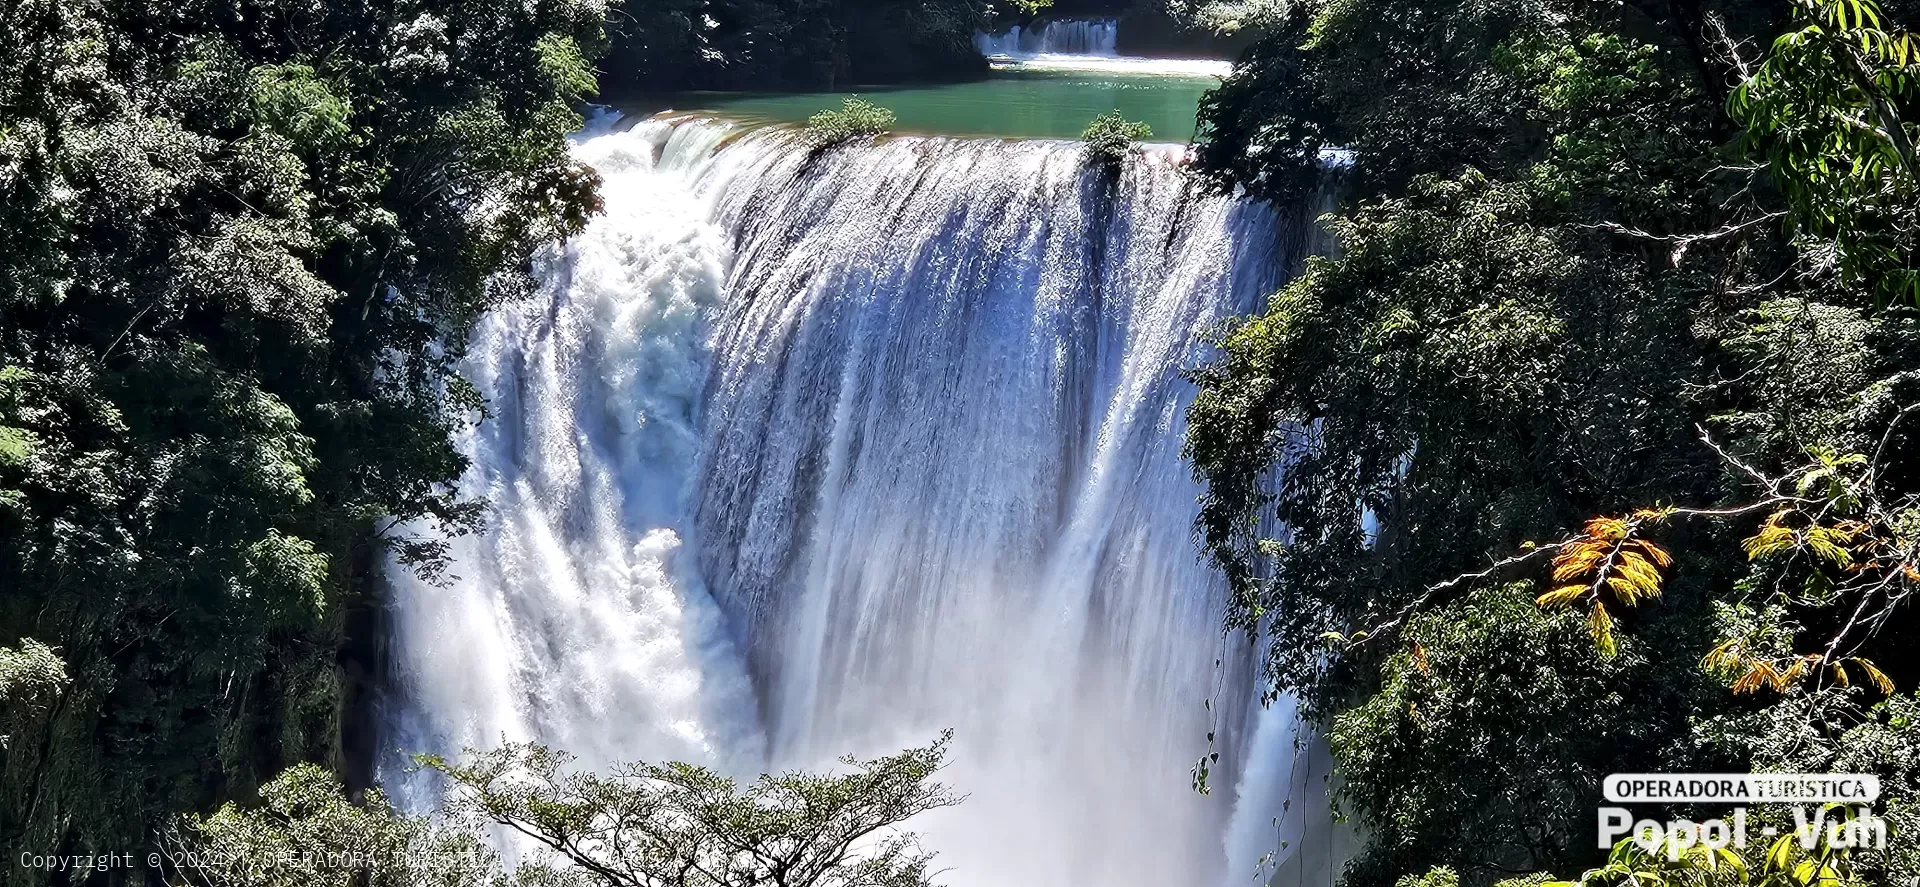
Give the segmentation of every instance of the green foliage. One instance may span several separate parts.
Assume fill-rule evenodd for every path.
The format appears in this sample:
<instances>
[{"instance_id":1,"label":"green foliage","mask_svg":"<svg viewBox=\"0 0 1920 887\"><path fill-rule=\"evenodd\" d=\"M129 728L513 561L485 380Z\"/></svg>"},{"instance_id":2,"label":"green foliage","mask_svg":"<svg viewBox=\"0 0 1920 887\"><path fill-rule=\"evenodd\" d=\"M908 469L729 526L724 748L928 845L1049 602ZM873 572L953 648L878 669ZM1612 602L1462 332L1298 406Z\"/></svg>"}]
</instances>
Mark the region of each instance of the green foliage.
<instances>
[{"instance_id":1,"label":"green foliage","mask_svg":"<svg viewBox=\"0 0 1920 887\"><path fill-rule=\"evenodd\" d=\"M1645 833L1644 842L1629 838L1615 844L1603 864L1587 870L1575 881L1534 881L1540 887L1616 887L1620 885L1658 884L1679 887L1863 887L1876 882L1862 871L1858 851L1849 847L1831 845L1819 833L1805 838L1790 831L1770 840L1757 840L1745 847L1709 847L1668 834ZM1816 814L1828 821L1853 820L1855 811L1834 803Z\"/></svg>"},{"instance_id":2,"label":"green foliage","mask_svg":"<svg viewBox=\"0 0 1920 887\"><path fill-rule=\"evenodd\" d=\"M1920 42L1910 33L1884 28L1878 5L1870 0L1795 0L1792 29L1775 39L1769 52L1733 92L1728 107L1744 128L1744 146L1765 162L1770 181L1781 191L1806 242L1800 246L1817 268L1835 268L1847 282L1873 291L1881 300L1920 303L1920 229L1911 210L1920 198L1920 156L1915 153L1920 124L1910 119L1920 103Z\"/></svg>"},{"instance_id":3,"label":"green foliage","mask_svg":"<svg viewBox=\"0 0 1920 887\"><path fill-rule=\"evenodd\" d=\"M0 589L0 641L35 636L60 650L71 683L26 740L0 751L0 844L88 852L137 848L161 817L251 795L266 776L299 759L341 764L341 645L348 612L363 606L373 572L388 555L431 568L440 552L435 538L377 531L423 520L457 532L479 516L446 486L465 468L448 435L471 420L470 404L448 396L468 324L490 306L529 290L533 251L579 227L596 206L593 174L570 160L564 138L581 124L574 107L588 92L605 9L589 2L301 5L278 2L35 2L0 11Z\"/></svg>"},{"instance_id":4,"label":"green foliage","mask_svg":"<svg viewBox=\"0 0 1920 887\"><path fill-rule=\"evenodd\" d=\"M163 848L168 882L203 887L499 887L510 884L526 887L734 887L745 884L823 887L927 887L932 859L901 826L918 814L958 803L961 799L933 780L943 765L950 733L931 745L868 761L844 759L842 772L765 775L744 786L706 767L682 763L618 765L604 774L575 770L568 755L534 744L512 744L456 762L426 756L421 763L447 779L449 794L442 813L431 819L395 812L378 788L350 801L336 775L314 764L296 764L262 787L256 804L226 804L210 816L185 815L167 830ZM529 842L508 874L487 840L504 830Z\"/></svg>"},{"instance_id":5,"label":"green foliage","mask_svg":"<svg viewBox=\"0 0 1920 887\"><path fill-rule=\"evenodd\" d=\"M1603 776L1628 769L1686 731L1686 694L1704 689L1703 682L1661 676L1676 665L1669 654L1624 640L1617 656L1604 657L1588 642L1585 614L1540 611L1525 584L1485 588L1414 618L1380 666L1380 687L1363 701L1333 718L1329 737L1343 773L1354 774L1342 795L1343 807L1374 829L1367 847L1349 868L1349 879L1390 884L1398 874L1438 864L1482 881L1497 873L1490 861L1522 858L1547 869L1579 868L1593 845L1593 811Z\"/></svg>"},{"instance_id":6,"label":"green foliage","mask_svg":"<svg viewBox=\"0 0 1920 887\"><path fill-rule=\"evenodd\" d=\"M1203 105L1199 166L1219 183L1290 201L1316 200L1337 179L1339 208L1323 220L1333 243L1257 315L1222 330L1217 359L1196 371L1186 451L1205 487L1198 528L1204 548L1230 581L1229 625L1266 639L1272 691L1299 693L1308 715L1334 734L1339 802L1356 818L1365 846L1345 878L1350 887L1384 885L1443 864L1472 886L1525 870L1579 871L1596 863L1590 818L1601 773L1769 767L1790 749L1825 748L1879 717L1868 707L1920 675L1899 662L1919 630L1910 575L1916 434L1902 419L1920 397L1914 312L1887 304L1879 284L1910 267L1911 187L1881 114L1912 115L1896 34L1850 4L1790 11L1763 3L1589 5L1419 0L1331 0L1289 5ZM1670 502L1696 505L1685 524L1636 517L1675 513ZM1913 790L1898 788L1882 811L1912 809ZM1864 858L1861 877L1884 878L1893 862ZM1861 765L1892 779L1901 766L1879 758ZM1771 46L1757 67L1734 48ZM1868 87L1844 63L1866 64ZM1765 557L1741 545L1764 536Z\"/></svg>"},{"instance_id":7,"label":"green foliage","mask_svg":"<svg viewBox=\"0 0 1920 887\"><path fill-rule=\"evenodd\" d=\"M462 887L495 884L500 872L495 854L473 835L437 826L427 820L395 813L380 790L370 790L358 804L347 799L337 776L314 764L298 764L261 787L259 804L243 807L229 802L210 816L185 815L170 833L165 853L178 882L209 887Z\"/></svg>"},{"instance_id":8,"label":"green foliage","mask_svg":"<svg viewBox=\"0 0 1920 887\"><path fill-rule=\"evenodd\" d=\"M842 108L825 110L812 115L806 125L808 141L817 148L832 147L858 138L876 136L888 132L895 123L895 116L892 111L865 101L856 96L845 99Z\"/></svg>"},{"instance_id":9,"label":"green foliage","mask_svg":"<svg viewBox=\"0 0 1920 887\"><path fill-rule=\"evenodd\" d=\"M1631 458L1641 448L1685 440L1690 422L1672 367L1694 361L1682 297L1641 268L1596 260L1589 235L1535 224L1542 202L1529 185L1493 183L1471 173L1456 181L1421 179L1408 197L1362 206L1348 218L1329 219L1339 259L1318 259L1273 299L1271 311L1230 331L1217 362L1196 374L1202 389L1191 411L1187 453L1209 486L1201 504L1203 541L1232 584L1236 625L1277 630L1272 669L1287 690L1312 690L1289 677L1318 680L1319 637L1364 626L1364 613L1389 613L1433 582L1478 567L1484 550L1515 550L1526 540L1550 537L1589 514L1625 511L1622 491L1673 488L1686 466ZM1284 542L1249 535L1246 514L1269 509L1286 525L1316 529ZM1378 537L1369 534L1356 503L1382 518ZM1267 466L1286 464L1276 483Z\"/></svg>"},{"instance_id":10,"label":"green foliage","mask_svg":"<svg viewBox=\"0 0 1920 887\"><path fill-rule=\"evenodd\" d=\"M1152 136L1152 127L1142 122L1129 121L1117 110L1097 116L1080 136L1086 143L1086 153L1090 163L1104 167L1116 167L1135 152L1137 143Z\"/></svg>"},{"instance_id":11,"label":"green foliage","mask_svg":"<svg viewBox=\"0 0 1920 887\"><path fill-rule=\"evenodd\" d=\"M1408 874L1397 881L1395 887L1459 887L1459 874L1450 867L1442 866L1437 866L1423 875L1416 876Z\"/></svg>"},{"instance_id":12,"label":"green foliage","mask_svg":"<svg viewBox=\"0 0 1920 887\"><path fill-rule=\"evenodd\" d=\"M54 696L70 683L63 662L49 647L29 638L15 648L0 647L0 732L0 750L4 750L14 734L23 728L37 722L50 708Z\"/></svg>"},{"instance_id":13,"label":"green foliage","mask_svg":"<svg viewBox=\"0 0 1920 887\"><path fill-rule=\"evenodd\" d=\"M535 744L510 744L458 764L430 757L421 761L450 780L448 810L524 834L552 853L523 867L518 876L557 883L576 873L608 885L683 885L701 887L764 884L792 887L919 887L930 884L932 855L920 849L916 836L897 827L919 814L957 804L963 799L933 779L944 764L950 731L931 745L872 760L843 759L844 773L767 773L745 786L709 768L685 763L621 765L604 776L572 769L569 756Z\"/></svg>"}]
</instances>

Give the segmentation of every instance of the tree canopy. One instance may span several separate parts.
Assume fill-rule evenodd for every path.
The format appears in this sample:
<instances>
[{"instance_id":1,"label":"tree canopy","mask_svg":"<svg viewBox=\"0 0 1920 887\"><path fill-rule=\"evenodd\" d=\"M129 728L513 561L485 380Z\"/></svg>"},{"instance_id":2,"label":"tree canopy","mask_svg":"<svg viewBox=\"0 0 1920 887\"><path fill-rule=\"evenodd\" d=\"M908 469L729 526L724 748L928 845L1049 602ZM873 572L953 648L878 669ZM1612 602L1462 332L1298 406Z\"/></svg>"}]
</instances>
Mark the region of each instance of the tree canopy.
<instances>
[{"instance_id":1,"label":"tree canopy","mask_svg":"<svg viewBox=\"0 0 1920 887\"><path fill-rule=\"evenodd\" d=\"M1605 773L1825 769L1844 759L1906 787L1912 766L1869 750L1913 728L1903 714L1920 675L1902 652L1915 638L1914 572L1916 351L1911 154L1916 66L1905 10L1852 2L1488 3L1332 0L1267 11L1270 30L1202 106L1201 166L1217 181L1288 201L1334 189L1328 248L1259 315L1223 331L1219 357L1199 369L1186 451L1206 489L1198 531L1234 589L1228 624L1267 641L1272 691L1297 693L1334 745L1339 803L1365 839L1344 883L1380 886L1433 871L1472 885L1541 870L1618 883L1595 846L1592 808ZM1845 876L1883 883L1920 874L1909 856L1864 854ZM1904 787L1878 808L1899 824L1916 802Z\"/></svg>"},{"instance_id":2,"label":"tree canopy","mask_svg":"<svg viewBox=\"0 0 1920 887\"><path fill-rule=\"evenodd\" d=\"M602 47L603 7L564 0L518 3L50 2L11 3L0 16L0 581L0 637L35 637L63 662L67 678L31 719L15 716L0 764L0 845L106 851L135 846L156 818L250 792L289 762L344 762L338 712L354 703L354 676L339 665L342 628L362 610L372 569L388 553L430 567L434 545L379 533L375 519L434 517L457 529L477 516L445 487L464 467L448 436L477 405L452 371L467 324L488 307L527 289L531 252L577 228L596 207L594 175L568 158L564 137L581 124L574 107L595 83L588 59Z\"/></svg>"},{"instance_id":3,"label":"tree canopy","mask_svg":"<svg viewBox=\"0 0 1920 887\"><path fill-rule=\"evenodd\" d=\"M921 814L957 804L963 799L936 781L951 734L926 746L871 760L844 759L837 771L767 773L745 784L704 766L680 762L615 765L604 774L579 769L567 755L534 743L514 743L454 761L426 756L423 765L447 781L448 801L433 818L397 813L376 788L354 804L333 774L309 763L291 768L262 788L259 805L226 804L210 816L187 815L169 832L167 873L174 881L206 887L462 887L495 883L548 887L928 887L932 857L903 826ZM510 870L502 867L496 844L515 848L519 857Z\"/></svg>"}]
</instances>

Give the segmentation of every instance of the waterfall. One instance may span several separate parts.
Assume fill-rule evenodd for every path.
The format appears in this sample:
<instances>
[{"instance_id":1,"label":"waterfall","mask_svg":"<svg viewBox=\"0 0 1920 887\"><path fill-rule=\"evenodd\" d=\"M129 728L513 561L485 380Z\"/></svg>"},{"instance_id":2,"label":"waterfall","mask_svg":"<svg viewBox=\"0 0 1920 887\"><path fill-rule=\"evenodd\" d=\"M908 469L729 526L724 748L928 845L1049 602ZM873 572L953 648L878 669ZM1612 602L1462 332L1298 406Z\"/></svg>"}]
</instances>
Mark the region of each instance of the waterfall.
<instances>
[{"instance_id":1,"label":"waterfall","mask_svg":"<svg viewBox=\"0 0 1920 887\"><path fill-rule=\"evenodd\" d=\"M623 128L603 122L577 139L576 154L602 174L606 213L540 264L541 292L489 315L470 339L467 373L491 414L459 443L472 460L462 485L492 503L486 529L451 541L454 564L440 585L392 569L397 745L437 752L532 737L579 754L589 765L636 758L701 760L742 775L893 751L956 730L950 782L970 799L916 823L958 887L1096 883L1118 887L1216 887L1250 866L1228 857L1256 844L1295 767L1293 718L1255 706L1256 645L1220 630L1224 590L1190 539L1198 489L1178 454L1191 387L1179 373L1205 355L1205 332L1219 319L1256 308L1298 258L1306 239L1303 217L1199 189L1168 151L1135 158L1113 180L1083 164L1078 143L898 137L813 153L789 129L661 117ZM1188 768L1213 753L1212 796L1191 791Z\"/></svg>"},{"instance_id":2,"label":"waterfall","mask_svg":"<svg viewBox=\"0 0 1920 887\"><path fill-rule=\"evenodd\" d=\"M1118 23L1111 19L1089 20L1060 19L1039 22L1029 26L1014 26L1006 32L997 34L976 34L976 46L983 55L1015 58L1046 54L1086 55L1111 57L1116 55Z\"/></svg>"},{"instance_id":3,"label":"waterfall","mask_svg":"<svg viewBox=\"0 0 1920 887\"><path fill-rule=\"evenodd\" d=\"M975 33L975 45L997 70L1098 73L1106 75L1134 75L1160 77L1224 77L1231 73L1232 62L1214 59L1120 57L1116 51L1118 24L1115 20L1063 20L1042 21L1029 27L1015 26L1003 33Z\"/></svg>"}]
</instances>

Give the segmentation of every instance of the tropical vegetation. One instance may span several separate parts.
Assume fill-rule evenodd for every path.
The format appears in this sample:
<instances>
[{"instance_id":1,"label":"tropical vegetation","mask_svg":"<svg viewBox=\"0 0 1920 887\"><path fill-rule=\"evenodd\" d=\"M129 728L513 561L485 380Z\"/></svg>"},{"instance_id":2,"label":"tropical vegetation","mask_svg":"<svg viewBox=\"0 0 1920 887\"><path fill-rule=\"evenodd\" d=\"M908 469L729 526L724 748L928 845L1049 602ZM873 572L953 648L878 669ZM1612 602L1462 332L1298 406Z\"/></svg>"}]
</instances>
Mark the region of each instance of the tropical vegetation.
<instances>
[{"instance_id":1,"label":"tropical vegetation","mask_svg":"<svg viewBox=\"0 0 1920 887\"><path fill-rule=\"evenodd\" d=\"M1361 837L1345 885L1894 884L1920 877L1920 614L1920 215L1920 57L1914 0L1239 0L1175 0L1178 19L1243 32L1249 48L1203 104L1194 166L1212 183L1293 207L1330 205L1318 256L1259 313L1220 330L1217 357L1198 369L1186 453L1205 490L1197 537L1232 590L1226 626L1263 647L1269 695L1293 694L1333 748L1339 807ZM450 440L486 407L455 371L468 327L487 310L531 291L533 259L599 211L597 174L571 160L565 143L602 78L619 90L806 87L979 74L972 34L1045 4L980 0L467 0L305 4L274 0L22 0L0 9L0 846L93 854L161 841L172 880L210 884L476 884L504 877L491 838L512 831L541 852L511 876L531 883L912 885L930 881L929 857L897 825L959 799L935 781L946 742L822 774L769 775L746 783L692 764L633 764L596 775L537 745L420 762L449 788L448 820L398 813L372 782L370 721L384 562L438 576L446 539L483 518L452 486L467 466ZM1630 841L1599 849L1593 806L1608 772L1860 771L1880 776L1891 846L1854 852L1777 840L1729 853ZM889 129L887 110L855 99L809 124L816 149ZM1088 127L1088 160L1112 172L1150 132L1114 113ZM36 883L45 873L9 865L6 883ZM297 859L264 872L234 860Z\"/></svg>"},{"instance_id":2,"label":"tropical vegetation","mask_svg":"<svg viewBox=\"0 0 1920 887\"><path fill-rule=\"evenodd\" d=\"M1148 123L1129 121L1118 110L1097 116L1082 134L1088 159L1096 165L1110 169L1116 168L1137 150L1137 143L1152 136L1152 130Z\"/></svg>"},{"instance_id":3,"label":"tropical vegetation","mask_svg":"<svg viewBox=\"0 0 1920 887\"><path fill-rule=\"evenodd\" d=\"M807 138L817 148L831 147L859 138L885 134L897 122L892 111L865 101L856 96L845 99L841 108L824 110L810 117L807 123Z\"/></svg>"},{"instance_id":4,"label":"tropical vegetation","mask_svg":"<svg viewBox=\"0 0 1920 887\"><path fill-rule=\"evenodd\" d=\"M1233 587L1230 624L1265 643L1271 692L1296 694L1334 747L1338 804L1362 837L1345 884L1490 883L1537 871L1598 883L1897 883L1920 875L1910 836L1920 833L1914 660L1920 479L1910 455L1919 441L1913 189L1917 59L1910 9L1849 0L1650 4L1332 0L1273 8L1214 8L1216 18L1257 15L1270 29L1202 105L1201 166L1218 182L1293 202L1337 192L1324 251L1258 315L1223 330L1219 358L1199 369L1187 451L1206 488L1199 535ZM1600 778L1614 772L1744 772L1875 772L1898 850L1859 853L1830 865L1702 858L1678 874L1595 849Z\"/></svg>"},{"instance_id":5,"label":"tropical vegetation","mask_svg":"<svg viewBox=\"0 0 1920 887\"><path fill-rule=\"evenodd\" d=\"M565 141L595 83L591 57L604 46L604 9L588 2L456 3L115 2L10 3L0 15L0 637L25 640L4 655L6 746L0 757L0 847L106 851L137 846L167 816L253 793L292 762L324 761L365 787L356 723L374 654L344 643L374 613L375 566L390 555L431 572L440 550L393 528L425 516L459 529L478 517L446 487L465 464L448 439L475 404L453 368L466 325L489 307L529 290L532 252L577 229L597 207L594 173L570 160ZM7 881L32 876L9 864Z\"/></svg>"},{"instance_id":6,"label":"tropical vegetation","mask_svg":"<svg viewBox=\"0 0 1920 887\"><path fill-rule=\"evenodd\" d=\"M447 800L440 814L431 818L397 812L377 787L350 801L336 775L310 763L294 766L262 788L259 804L225 804L209 816L188 815L167 831L163 871L171 883L209 887L276 884L288 887L460 887L507 883L543 887L929 887L932 857L902 824L922 813L957 804L962 799L934 779L945 760L948 735L930 745L871 760L844 759L839 772L766 774L746 785L704 766L637 762L616 766L605 776L578 768L567 755L536 744L515 743L456 762L424 756L420 763L447 781ZM518 858L506 875L498 847L502 833Z\"/></svg>"}]
</instances>

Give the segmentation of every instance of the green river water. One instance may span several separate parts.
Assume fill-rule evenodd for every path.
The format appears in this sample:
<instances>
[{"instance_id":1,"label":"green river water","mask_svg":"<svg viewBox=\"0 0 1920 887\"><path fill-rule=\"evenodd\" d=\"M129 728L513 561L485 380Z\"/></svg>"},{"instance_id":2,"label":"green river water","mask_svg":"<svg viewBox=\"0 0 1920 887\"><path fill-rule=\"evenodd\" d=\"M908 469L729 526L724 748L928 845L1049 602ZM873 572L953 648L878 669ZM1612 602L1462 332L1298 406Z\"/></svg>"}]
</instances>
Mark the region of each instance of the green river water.
<instances>
[{"instance_id":1,"label":"green river water","mask_svg":"<svg viewBox=\"0 0 1920 887\"><path fill-rule=\"evenodd\" d=\"M997 65L988 79L961 83L869 87L837 93L695 93L619 103L623 111L649 114L664 110L714 113L756 121L799 122L824 109L838 107L846 96L855 94L895 112L898 132L1016 138L1077 138L1096 115L1117 110L1130 120L1144 121L1153 128L1152 142L1186 143L1194 136L1196 107L1203 93L1217 85L1225 63L1142 59L1061 59Z\"/></svg>"}]
</instances>

